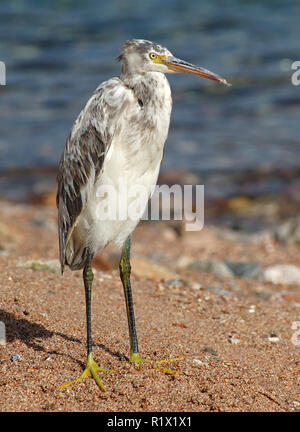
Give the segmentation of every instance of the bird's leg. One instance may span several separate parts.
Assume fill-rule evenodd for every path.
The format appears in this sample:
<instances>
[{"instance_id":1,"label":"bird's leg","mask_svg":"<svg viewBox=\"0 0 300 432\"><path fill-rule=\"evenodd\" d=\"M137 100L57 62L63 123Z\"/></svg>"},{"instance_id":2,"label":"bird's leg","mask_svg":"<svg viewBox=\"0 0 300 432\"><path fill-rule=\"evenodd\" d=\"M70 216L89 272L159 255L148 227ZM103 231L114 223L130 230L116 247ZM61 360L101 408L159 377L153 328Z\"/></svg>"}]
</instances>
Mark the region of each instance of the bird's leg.
<instances>
[{"instance_id":1,"label":"bird's leg","mask_svg":"<svg viewBox=\"0 0 300 432\"><path fill-rule=\"evenodd\" d=\"M86 309L86 318L87 340L87 359L86 366L82 374L78 378L67 383L61 386L62 389L72 384L80 381L84 378L89 377L93 377L93 378L102 391L105 391L106 389L104 385L98 376L97 372L113 372L113 370L100 368L94 360L92 352L92 342L91 319L91 296L93 277L93 273L91 265L91 257L90 254L87 263L83 271L83 277L85 289Z\"/></svg>"},{"instance_id":2,"label":"bird's leg","mask_svg":"<svg viewBox=\"0 0 300 432\"><path fill-rule=\"evenodd\" d=\"M135 322L134 307L133 302L131 285L130 278L131 269L130 260L131 235L129 235L124 244L119 265L120 269L120 276L123 284L126 306L128 322L129 333L130 343L130 352L129 363L142 363L144 362L161 364L184 360L184 357L164 360L158 360L158 361L142 359L139 353L137 336ZM165 368L157 366L156 368L167 374L174 374L178 372Z\"/></svg>"},{"instance_id":3,"label":"bird's leg","mask_svg":"<svg viewBox=\"0 0 300 432\"><path fill-rule=\"evenodd\" d=\"M124 290L128 322L129 333L130 343L130 353L129 362L138 363L142 361L139 353L137 336L135 322L134 308L132 294L130 278L131 269L130 260L131 235L129 235L124 244L123 248L119 268L120 266L120 275Z\"/></svg>"}]
</instances>

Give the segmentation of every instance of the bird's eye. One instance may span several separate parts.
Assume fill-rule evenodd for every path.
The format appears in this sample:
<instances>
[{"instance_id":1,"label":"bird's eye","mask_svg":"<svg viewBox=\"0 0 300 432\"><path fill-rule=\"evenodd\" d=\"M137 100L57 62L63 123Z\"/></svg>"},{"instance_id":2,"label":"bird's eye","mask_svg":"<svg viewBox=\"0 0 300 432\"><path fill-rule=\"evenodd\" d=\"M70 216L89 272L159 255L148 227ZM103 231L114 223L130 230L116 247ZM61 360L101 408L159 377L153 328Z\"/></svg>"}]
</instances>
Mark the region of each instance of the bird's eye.
<instances>
[{"instance_id":1,"label":"bird's eye","mask_svg":"<svg viewBox=\"0 0 300 432\"><path fill-rule=\"evenodd\" d=\"M157 55L156 54L152 52L152 53L149 54L151 60L152 59L153 60L157 58Z\"/></svg>"}]
</instances>

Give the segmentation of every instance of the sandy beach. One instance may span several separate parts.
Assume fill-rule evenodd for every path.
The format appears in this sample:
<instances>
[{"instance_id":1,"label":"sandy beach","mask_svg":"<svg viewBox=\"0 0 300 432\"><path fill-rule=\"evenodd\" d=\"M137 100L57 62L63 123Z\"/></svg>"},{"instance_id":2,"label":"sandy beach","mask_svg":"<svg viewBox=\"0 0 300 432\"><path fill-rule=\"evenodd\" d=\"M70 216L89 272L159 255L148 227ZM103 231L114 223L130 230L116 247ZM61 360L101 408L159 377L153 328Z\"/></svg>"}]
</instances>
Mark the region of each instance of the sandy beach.
<instances>
[{"instance_id":1,"label":"sandy beach","mask_svg":"<svg viewBox=\"0 0 300 432\"><path fill-rule=\"evenodd\" d=\"M0 208L0 286L0 319L6 327L6 343L0 344L0 389L1 411L241 411L296 411L300 410L299 387L299 348L296 324L300 316L300 285L296 274L283 274L283 280L270 281L274 275L270 269L280 265L288 265L295 270L300 267L299 246L296 242L281 243L269 232L259 235L240 236L230 230L209 226L198 232L178 234L179 230L162 222L141 224L133 235L132 268L132 281L141 356L154 360L182 357L186 359L165 365L177 372L169 376L157 369L158 363L145 363L139 367L123 362L129 352L128 332L124 299L118 272L118 250L110 246L94 262L95 274L92 303L93 346L95 359L101 367L113 369L113 373L100 374L108 390L104 393L100 391L93 380L88 378L61 391L62 384L81 375L86 359L85 306L81 272L66 271L63 277L59 275L58 250L56 227L56 208L49 206L35 206L2 201ZM231 263L249 263L242 267Z\"/></svg>"}]
</instances>

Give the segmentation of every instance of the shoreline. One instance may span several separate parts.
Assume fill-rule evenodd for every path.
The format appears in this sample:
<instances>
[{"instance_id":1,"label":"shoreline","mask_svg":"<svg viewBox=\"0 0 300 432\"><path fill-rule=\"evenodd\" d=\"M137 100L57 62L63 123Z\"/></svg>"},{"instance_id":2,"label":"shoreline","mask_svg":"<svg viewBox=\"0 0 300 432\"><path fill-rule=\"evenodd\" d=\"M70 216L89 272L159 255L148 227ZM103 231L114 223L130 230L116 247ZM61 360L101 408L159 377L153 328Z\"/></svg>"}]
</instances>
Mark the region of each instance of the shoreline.
<instances>
[{"instance_id":1,"label":"shoreline","mask_svg":"<svg viewBox=\"0 0 300 432\"><path fill-rule=\"evenodd\" d=\"M263 167L258 169L237 171L220 170L216 172L190 172L182 170L162 171L159 176L158 185L165 184L169 186L176 184L182 185L189 184L204 184L205 210L205 221L209 224L215 224L239 230L252 231L272 228L300 213L300 167L276 169ZM0 198L13 202L50 206L55 207L56 185L56 167L34 167L29 169L13 168L0 172Z\"/></svg>"}]
</instances>

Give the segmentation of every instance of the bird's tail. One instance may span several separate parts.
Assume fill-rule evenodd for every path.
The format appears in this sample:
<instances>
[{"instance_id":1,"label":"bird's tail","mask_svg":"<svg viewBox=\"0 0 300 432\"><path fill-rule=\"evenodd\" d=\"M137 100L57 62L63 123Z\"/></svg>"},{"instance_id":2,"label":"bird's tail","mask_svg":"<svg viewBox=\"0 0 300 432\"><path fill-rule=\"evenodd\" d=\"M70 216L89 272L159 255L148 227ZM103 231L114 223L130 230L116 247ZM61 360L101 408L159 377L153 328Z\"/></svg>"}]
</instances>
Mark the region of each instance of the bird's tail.
<instances>
[{"instance_id":1,"label":"bird's tail","mask_svg":"<svg viewBox=\"0 0 300 432\"><path fill-rule=\"evenodd\" d=\"M72 234L68 240L66 245L65 256L65 264L69 266L71 270L77 270L81 269L86 265L88 256L88 252L87 239L82 237L79 230L75 228L72 233Z\"/></svg>"}]
</instances>

